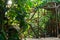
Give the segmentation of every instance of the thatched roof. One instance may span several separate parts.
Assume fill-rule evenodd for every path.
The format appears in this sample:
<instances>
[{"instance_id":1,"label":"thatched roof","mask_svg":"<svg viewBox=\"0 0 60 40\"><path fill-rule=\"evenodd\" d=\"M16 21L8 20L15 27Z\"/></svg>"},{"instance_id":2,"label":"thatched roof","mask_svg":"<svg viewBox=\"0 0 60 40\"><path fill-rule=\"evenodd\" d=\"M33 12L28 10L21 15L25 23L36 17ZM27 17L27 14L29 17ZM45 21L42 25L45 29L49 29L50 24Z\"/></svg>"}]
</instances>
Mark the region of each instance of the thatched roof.
<instances>
[{"instance_id":1,"label":"thatched roof","mask_svg":"<svg viewBox=\"0 0 60 40\"><path fill-rule=\"evenodd\" d=\"M42 4L41 2L40 7L43 7L47 5L50 5L51 2L51 4L58 3L56 4L60 3L60 0L42 0Z\"/></svg>"},{"instance_id":2,"label":"thatched roof","mask_svg":"<svg viewBox=\"0 0 60 40\"><path fill-rule=\"evenodd\" d=\"M35 8L36 10L40 8L46 8L44 9L48 8L46 9L52 9L57 8L54 6L60 4L60 0L40 0L43 2Z\"/></svg>"}]
</instances>

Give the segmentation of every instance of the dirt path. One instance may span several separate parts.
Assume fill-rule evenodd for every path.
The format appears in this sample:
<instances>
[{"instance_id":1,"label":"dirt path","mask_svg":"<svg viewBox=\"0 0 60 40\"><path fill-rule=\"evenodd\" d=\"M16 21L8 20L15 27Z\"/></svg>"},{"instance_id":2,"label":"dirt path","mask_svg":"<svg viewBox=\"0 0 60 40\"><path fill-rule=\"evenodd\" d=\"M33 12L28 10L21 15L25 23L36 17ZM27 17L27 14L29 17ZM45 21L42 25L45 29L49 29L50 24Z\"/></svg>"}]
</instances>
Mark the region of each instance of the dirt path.
<instances>
[{"instance_id":1,"label":"dirt path","mask_svg":"<svg viewBox=\"0 0 60 40\"><path fill-rule=\"evenodd\" d=\"M26 40L60 40L59 38L42 38L38 39L30 38L26 38Z\"/></svg>"}]
</instances>

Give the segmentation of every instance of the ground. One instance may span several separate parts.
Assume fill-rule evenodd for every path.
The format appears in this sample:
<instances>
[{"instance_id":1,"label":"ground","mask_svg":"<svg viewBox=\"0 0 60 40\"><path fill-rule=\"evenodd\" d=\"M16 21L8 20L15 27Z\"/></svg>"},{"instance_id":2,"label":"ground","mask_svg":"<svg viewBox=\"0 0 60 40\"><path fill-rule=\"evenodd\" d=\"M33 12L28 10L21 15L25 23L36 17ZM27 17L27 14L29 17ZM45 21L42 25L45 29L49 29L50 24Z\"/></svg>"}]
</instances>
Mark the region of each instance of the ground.
<instances>
[{"instance_id":1,"label":"ground","mask_svg":"<svg viewBox=\"0 0 60 40\"><path fill-rule=\"evenodd\" d=\"M32 38L25 38L28 40L60 40L60 38L56 38L50 37L48 38L42 38L38 39Z\"/></svg>"}]
</instances>

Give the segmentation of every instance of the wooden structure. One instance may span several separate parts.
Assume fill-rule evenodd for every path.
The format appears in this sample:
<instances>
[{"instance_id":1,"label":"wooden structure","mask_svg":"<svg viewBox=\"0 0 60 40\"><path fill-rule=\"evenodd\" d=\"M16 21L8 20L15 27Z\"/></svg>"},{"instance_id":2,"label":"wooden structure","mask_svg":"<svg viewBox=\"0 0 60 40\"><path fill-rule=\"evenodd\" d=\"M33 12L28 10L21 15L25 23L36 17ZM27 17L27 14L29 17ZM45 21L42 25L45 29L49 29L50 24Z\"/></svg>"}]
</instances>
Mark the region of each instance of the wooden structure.
<instances>
[{"instance_id":1,"label":"wooden structure","mask_svg":"<svg viewBox=\"0 0 60 40\"><path fill-rule=\"evenodd\" d=\"M60 10L60 2L59 4L58 0L51 0L49 3L49 0L44 1L46 2L43 6L43 2L39 7L47 10L47 11L51 11L53 16L55 16L55 18L51 18L50 16L49 24L47 24L46 30L48 30L47 35L49 35L49 37L58 37L58 36L60 33L60 20L59 22L60 18L59 20L60 11L59 8ZM38 8L38 7L37 6L37 8Z\"/></svg>"}]
</instances>

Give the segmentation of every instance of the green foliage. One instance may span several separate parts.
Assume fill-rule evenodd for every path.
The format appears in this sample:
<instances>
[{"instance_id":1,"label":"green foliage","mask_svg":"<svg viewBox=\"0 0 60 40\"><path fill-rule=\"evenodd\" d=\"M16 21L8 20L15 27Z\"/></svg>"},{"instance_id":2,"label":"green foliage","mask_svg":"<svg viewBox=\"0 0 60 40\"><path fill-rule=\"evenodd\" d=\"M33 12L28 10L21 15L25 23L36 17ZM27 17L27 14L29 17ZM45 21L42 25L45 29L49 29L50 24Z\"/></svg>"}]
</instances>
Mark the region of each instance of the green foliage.
<instances>
[{"instance_id":1,"label":"green foliage","mask_svg":"<svg viewBox=\"0 0 60 40\"><path fill-rule=\"evenodd\" d=\"M41 31L44 33L44 32L46 32L45 28L46 28L46 24L48 24L48 22L50 20L50 18L55 18L55 16L52 15L52 12L42 8L41 7L45 6L48 2L51 2L51 0L12 0L13 1L13 4L11 5L11 7L9 7L9 5L6 4L7 3L7 0L6 1L5 0L0 0L0 13L2 14L0 15L0 22L1 22L0 24L2 28L2 26L5 27L5 24L7 24L7 25L12 25L13 27L15 27L15 30L17 28L17 30L19 30L18 33L20 33L19 35L23 34L23 35L26 35L24 37L33 37L39 35L37 34L39 32L41 34L42 34ZM53 0L53 2L56 2L59 3L60 1L59 0ZM38 26L39 26L40 29L38 29ZM33 16L34 13L36 14ZM44 13L44 10L45 10L45 13ZM38 15L38 13L40 14ZM30 19L32 17L32 19ZM40 24L38 25L38 23ZM29 24L31 24L31 26ZM10 27L10 26L7 26ZM40 30L40 31L37 30ZM38 12L38 11L40 11ZM47 12L49 12L47 13ZM52 16L54 16L52 17ZM60 16L59 17L60 18ZM4 18L6 18L4 19ZM1 24L2 23L2 25ZM33 26L31 27L31 26ZM19 28L21 28L19 29ZM59 14L60 15L60 14ZM32 17L33 16L33 17ZM38 16L39 16L39 17ZM2 21L2 22L1 21ZM8 24L7 23L8 23ZM37 33L36 33L37 32ZM36 34L36 35L35 34Z\"/></svg>"}]
</instances>

